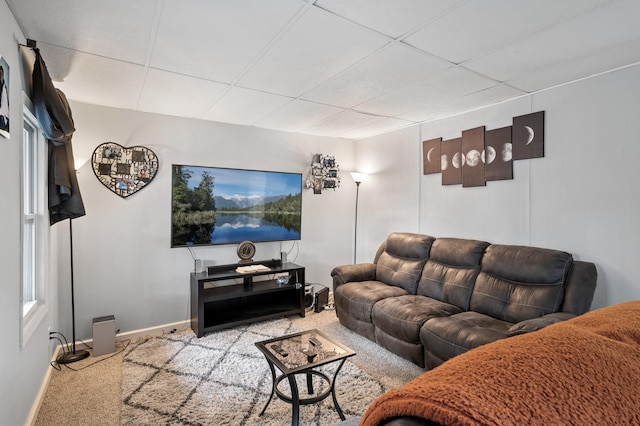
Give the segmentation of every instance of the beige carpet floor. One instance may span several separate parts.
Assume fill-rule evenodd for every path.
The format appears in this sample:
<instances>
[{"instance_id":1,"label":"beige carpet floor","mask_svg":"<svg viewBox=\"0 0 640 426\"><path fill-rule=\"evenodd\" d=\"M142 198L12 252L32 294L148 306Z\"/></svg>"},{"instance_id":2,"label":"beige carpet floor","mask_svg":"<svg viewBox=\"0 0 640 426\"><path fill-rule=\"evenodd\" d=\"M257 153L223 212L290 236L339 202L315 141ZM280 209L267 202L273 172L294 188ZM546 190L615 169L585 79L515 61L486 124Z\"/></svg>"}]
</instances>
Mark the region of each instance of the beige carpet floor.
<instances>
[{"instance_id":1,"label":"beige carpet floor","mask_svg":"<svg viewBox=\"0 0 640 426\"><path fill-rule=\"evenodd\" d=\"M36 426L78 425L115 426L121 424L121 402L122 365L123 353L118 353L124 346L125 342L119 342L115 354L93 357L62 367L60 371L54 370L44 399L36 421ZM308 312L304 318L296 316L290 317L294 325L303 330L314 328L322 330L353 349L358 354L349 360L389 388L400 386L425 372L423 369L389 352L342 326L337 319L334 311L324 311L320 313Z\"/></svg>"}]
</instances>

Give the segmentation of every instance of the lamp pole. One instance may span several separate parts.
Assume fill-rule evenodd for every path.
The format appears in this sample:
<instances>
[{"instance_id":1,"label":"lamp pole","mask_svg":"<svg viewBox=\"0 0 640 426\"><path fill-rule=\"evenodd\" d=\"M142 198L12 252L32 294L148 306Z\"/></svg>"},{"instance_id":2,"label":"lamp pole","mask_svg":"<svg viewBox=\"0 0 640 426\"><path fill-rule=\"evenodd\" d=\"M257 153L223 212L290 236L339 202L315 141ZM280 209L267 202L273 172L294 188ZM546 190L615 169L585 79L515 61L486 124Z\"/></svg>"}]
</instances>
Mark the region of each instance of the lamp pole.
<instances>
[{"instance_id":1,"label":"lamp pole","mask_svg":"<svg viewBox=\"0 0 640 426\"><path fill-rule=\"evenodd\" d=\"M70 252L70 265L71 301L72 325L72 348L70 352L65 352L57 357L57 364L67 364L76 362L86 358L91 354L87 351L83 350L76 350L75 318L74 288L74 277L73 254L73 243L72 220L70 217L69 222L69 230Z\"/></svg>"},{"instance_id":2,"label":"lamp pole","mask_svg":"<svg viewBox=\"0 0 640 426\"><path fill-rule=\"evenodd\" d=\"M361 173L353 172L351 174L353 179L356 184L356 194L355 213L354 236L354 264L356 264L357 242L357 234L358 214L358 210L359 188L360 184L364 181L365 175Z\"/></svg>"},{"instance_id":3,"label":"lamp pole","mask_svg":"<svg viewBox=\"0 0 640 426\"><path fill-rule=\"evenodd\" d=\"M355 211L355 215L354 236L354 264L356 264L357 241L357 233L358 213L358 209L359 187L361 183L361 182L356 182L356 196Z\"/></svg>"}]
</instances>

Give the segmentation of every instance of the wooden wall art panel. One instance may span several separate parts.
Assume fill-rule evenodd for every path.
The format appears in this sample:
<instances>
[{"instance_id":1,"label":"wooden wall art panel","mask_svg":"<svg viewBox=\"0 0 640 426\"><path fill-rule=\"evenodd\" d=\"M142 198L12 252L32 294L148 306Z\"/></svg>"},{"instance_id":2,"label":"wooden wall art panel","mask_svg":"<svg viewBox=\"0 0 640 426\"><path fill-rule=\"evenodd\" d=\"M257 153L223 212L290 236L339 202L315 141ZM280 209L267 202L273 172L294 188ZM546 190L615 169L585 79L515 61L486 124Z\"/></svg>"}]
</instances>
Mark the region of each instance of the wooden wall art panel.
<instances>
[{"instance_id":1,"label":"wooden wall art panel","mask_svg":"<svg viewBox=\"0 0 640 426\"><path fill-rule=\"evenodd\" d=\"M462 172L462 181L463 187L486 186L484 162L482 160L482 156L485 150L485 127L481 126L473 129L466 130L462 132L462 157L463 161Z\"/></svg>"},{"instance_id":2,"label":"wooden wall art panel","mask_svg":"<svg viewBox=\"0 0 640 426\"><path fill-rule=\"evenodd\" d=\"M512 133L511 126L486 131L485 136L485 150L483 158L485 165L485 176L487 181L508 180L513 179L512 145L511 140Z\"/></svg>"},{"instance_id":3,"label":"wooden wall art panel","mask_svg":"<svg viewBox=\"0 0 640 426\"><path fill-rule=\"evenodd\" d=\"M513 118L512 132L513 148L513 159L518 160L544 157L544 111L540 111L535 113L519 116Z\"/></svg>"},{"instance_id":4,"label":"wooden wall art panel","mask_svg":"<svg viewBox=\"0 0 640 426\"><path fill-rule=\"evenodd\" d=\"M423 141L423 174L432 174L441 172L441 148L442 138L438 138L430 140Z\"/></svg>"},{"instance_id":5,"label":"wooden wall art panel","mask_svg":"<svg viewBox=\"0 0 640 426\"><path fill-rule=\"evenodd\" d=\"M462 164L461 145L462 137L449 140L442 142L442 185L453 185L462 184Z\"/></svg>"}]
</instances>

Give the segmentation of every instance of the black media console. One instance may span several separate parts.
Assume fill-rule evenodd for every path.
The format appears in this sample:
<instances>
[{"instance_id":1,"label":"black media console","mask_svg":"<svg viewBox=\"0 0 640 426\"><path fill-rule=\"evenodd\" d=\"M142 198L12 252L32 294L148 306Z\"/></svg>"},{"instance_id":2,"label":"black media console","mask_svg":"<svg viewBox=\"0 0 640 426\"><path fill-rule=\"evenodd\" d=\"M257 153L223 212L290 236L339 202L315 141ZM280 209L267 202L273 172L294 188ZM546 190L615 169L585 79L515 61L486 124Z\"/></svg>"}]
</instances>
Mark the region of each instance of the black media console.
<instances>
[{"instance_id":1,"label":"black media console","mask_svg":"<svg viewBox=\"0 0 640 426\"><path fill-rule=\"evenodd\" d=\"M198 337L202 337L205 333L255 321L295 314L305 316L304 294L305 268L293 263L283 263L278 260L271 260L247 264L235 264L208 267L206 272L198 273L191 273L191 328ZM265 265L270 270L245 273L238 273L235 268L256 264ZM288 283L279 283L275 276L288 275ZM231 283L220 283L223 281L231 281Z\"/></svg>"}]
</instances>

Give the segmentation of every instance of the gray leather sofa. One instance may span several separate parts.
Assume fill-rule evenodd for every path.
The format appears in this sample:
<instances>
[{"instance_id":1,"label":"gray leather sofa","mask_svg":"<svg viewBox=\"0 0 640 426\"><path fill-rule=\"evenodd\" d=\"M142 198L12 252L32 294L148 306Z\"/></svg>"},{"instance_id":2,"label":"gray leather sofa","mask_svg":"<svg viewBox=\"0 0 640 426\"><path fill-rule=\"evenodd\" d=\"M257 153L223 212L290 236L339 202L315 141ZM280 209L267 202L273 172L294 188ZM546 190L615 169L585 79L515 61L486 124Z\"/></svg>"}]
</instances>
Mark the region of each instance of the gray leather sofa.
<instances>
[{"instance_id":1,"label":"gray leather sofa","mask_svg":"<svg viewBox=\"0 0 640 426\"><path fill-rule=\"evenodd\" d=\"M593 263L574 260L571 254L562 251L523 246L490 244L482 241L451 238L442 238L410 233L392 233L380 246L372 263L340 266L332 270L336 314L343 325L422 367L432 368L453 357L474 348L506 337L538 330L548 325L583 314L590 309L597 281L597 271Z\"/></svg>"}]
</instances>

